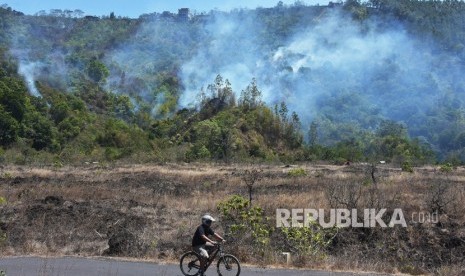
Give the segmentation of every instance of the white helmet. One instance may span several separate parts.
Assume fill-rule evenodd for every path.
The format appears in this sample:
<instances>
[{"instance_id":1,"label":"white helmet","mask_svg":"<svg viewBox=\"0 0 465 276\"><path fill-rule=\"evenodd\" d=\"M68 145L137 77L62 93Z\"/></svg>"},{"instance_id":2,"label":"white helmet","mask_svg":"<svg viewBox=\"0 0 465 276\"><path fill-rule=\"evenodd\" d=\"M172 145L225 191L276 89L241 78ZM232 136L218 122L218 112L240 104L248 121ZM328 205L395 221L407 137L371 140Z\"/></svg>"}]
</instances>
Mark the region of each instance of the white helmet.
<instances>
[{"instance_id":1,"label":"white helmet","mask_svg":"<svg viewBox=\"0 0 465 276\"><path fill-rule=\"evenodd\" d=\"M206 213L203 217L202 215L202 224L205 225L210 226L212 222L216 221L211 215L207 214Z\"/></svg>"}]
</instances>

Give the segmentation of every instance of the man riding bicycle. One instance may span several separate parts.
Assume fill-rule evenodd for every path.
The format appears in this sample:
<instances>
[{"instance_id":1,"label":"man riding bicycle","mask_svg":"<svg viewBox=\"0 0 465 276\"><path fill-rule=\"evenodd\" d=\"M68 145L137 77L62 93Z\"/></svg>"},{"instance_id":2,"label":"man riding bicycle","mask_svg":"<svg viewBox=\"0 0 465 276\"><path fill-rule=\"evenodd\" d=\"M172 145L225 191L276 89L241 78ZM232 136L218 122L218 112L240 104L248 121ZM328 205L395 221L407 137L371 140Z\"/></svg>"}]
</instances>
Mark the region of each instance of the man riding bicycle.
<instances>
[{"instance_id":1,"label":"man riding bicycle","mask_svg":"<svg viewBox=\"0 0 465 276\"><path fill-rule=\"evenodd\" d=\"M198 226L196 230L192 240L192 244L193 250L201 256L200 261L200 266L201 268L198 275L204 275L204 269L206 262L209 257L209 251L214 247L216 243L207 236L213 236L218 240L223 242L225 241L221 236L214 232L211 226L215 219L211 215L207 214L202 217L202 225Z\"/></svg>"}]
</instances>

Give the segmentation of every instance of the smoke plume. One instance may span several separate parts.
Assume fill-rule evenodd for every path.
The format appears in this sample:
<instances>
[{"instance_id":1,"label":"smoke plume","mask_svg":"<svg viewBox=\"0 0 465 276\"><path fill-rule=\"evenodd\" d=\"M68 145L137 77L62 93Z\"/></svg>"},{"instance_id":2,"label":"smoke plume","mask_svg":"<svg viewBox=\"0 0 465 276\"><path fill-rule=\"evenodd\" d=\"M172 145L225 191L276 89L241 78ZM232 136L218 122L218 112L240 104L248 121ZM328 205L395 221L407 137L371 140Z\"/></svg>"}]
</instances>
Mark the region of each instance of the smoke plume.
<instances>
[{"instance_id":1,"label":"smoke plume","mask_svg":"<svg viewBox=\"0 0 465 276\"><path fill-rule=\"evenodd\" d=\"M425 124L421 116L437 108L438 102L453 87L463 87L456 92L463 91L464 83L461 77L463 68L454 56L445 54L438 55L434 43L419 39L408 33L402 25L394 20L388 23L372 19L361 22L353 20L351 16L335 9L316 17L311 21L298 24L283 38L270 38L265 25L252 12L245 15L241 12L226 14L217 14L207 25L208 42L202 45L194 57L182 65L181 77L186 88L180 99L180 105L185 106L190 104L202 86L207 86L218 73L230 80L236 93L240 93L254 77L262 91L265 102L272 105L284 100L288 105L290 110L296 111L307 125L315 119L354 123L362 128L374 128L381 118L405 122L414 136L431 135L417 130L418 124ZM277 41L281 44L275 47L269 41Z\"/></svg>"}]
</instances>

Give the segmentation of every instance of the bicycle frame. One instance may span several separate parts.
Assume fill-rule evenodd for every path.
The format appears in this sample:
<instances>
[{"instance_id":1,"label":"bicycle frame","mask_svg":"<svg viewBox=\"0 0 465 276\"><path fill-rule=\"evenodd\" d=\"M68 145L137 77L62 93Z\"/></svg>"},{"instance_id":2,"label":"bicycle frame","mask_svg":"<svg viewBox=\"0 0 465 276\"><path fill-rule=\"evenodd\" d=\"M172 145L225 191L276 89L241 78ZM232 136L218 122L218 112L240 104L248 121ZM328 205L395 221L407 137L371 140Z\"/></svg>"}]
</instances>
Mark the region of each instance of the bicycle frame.
<instances>
[{"instance_id":1,"label":"bicycle frame","mask_svg":"<svg viewBox=\"0 0 465 276\"><path fill-rule=\"evenodd\" d=\"M218 254L218 252L220 257L224 255L223 249L221 244L218 244L214 247L216 247L214 251L211 255L207 260L206 267L205 265L204 271L206 271L213 262Z\"/></svg>"}]
</instances>

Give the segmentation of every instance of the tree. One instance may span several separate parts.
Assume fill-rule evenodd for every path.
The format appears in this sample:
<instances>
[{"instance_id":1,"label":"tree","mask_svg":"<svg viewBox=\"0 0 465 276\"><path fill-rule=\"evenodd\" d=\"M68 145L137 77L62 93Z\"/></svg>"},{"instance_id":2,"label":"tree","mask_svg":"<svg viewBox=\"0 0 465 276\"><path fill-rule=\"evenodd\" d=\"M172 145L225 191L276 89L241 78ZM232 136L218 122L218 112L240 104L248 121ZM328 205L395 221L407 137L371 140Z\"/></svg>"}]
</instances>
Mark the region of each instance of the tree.
<instances>
[{"instance_id":1,"label":"tree","mask_svg":"<svg viewBox=\"0 0 465 276\"><path fill-rule=\"evenodd\" d=\"M50 111L51 116L55 123L55 124L59 124L61 122L66 118L69 116L70 109L67 103L65 102L60 102L51 106Z\"/></svg>"},{"instance_id":2,"label":"tree","mask_svg":"<svg viewBox=\"0 0 465 276\"><path fill-rule=\"evenodd\" d=\"M53 148L53 133L52 128L53 126L51 122L44 117L37 113L33 113L35 114L31 114L31 119L28 131L27 137L32 139L32 147L37 150L41 150L47 148Z\"/></svg>"},{"instance_id":3,"label":"tree","mask_svg":"<svg viewBox=\"0 0 465 276\"><path fill-rule=\"evenodd\" d=\"M407 130L405 125L389 120L383 120L380 124L376 132L377 136L382 137L392 136L393 137L406 137L407 135Z\"/></svg>"},{"instance_id":4,"label":"tree","mask_svg":"<svg viewBox=\"0 0 465 276\"><path fill-rule=\"evenodd\" d=\"M290 147L290 148L295 149L299 148L302 144L303 138L301 132L301 126L300 119L296 112L293 112L291 116L291 121L289 125L287 127L286 138L285 136L286 141Z\"/></svg>"},{"instance_id":5,"label":"tree","mask_svg":"<svg viewBox=\"0 0 465 276\"><path fill-rule=\"evenodd\" d=\"M311 125L310 123L309 136L309 145L313 147L317 145L318 134L317 129L318 126L316 122L314 121L312 121Z\"/></svg>"},{"instance_id":6,"label":"tree","mask_svg":"<svg viewBox=\"0 0 465 276\"><path fill-rule=\"evenodd\" d=\"M346 0L344 6L346 8L357 8L361 6L361 4L359 0Z\"/></svg>"},{"instance_id":7,"label":"tree","mask_svg":"<svg viewBox=\"0 0 465 276\"><path fill-rule=\"evenodd\" d=\"M217 99L219 100L219 102L227 106L234 106L236 103L236 101L234 93L232 89L231 84L227 78L225 81L221 75L217 75L215 79L214 83L207 86L207 91L209 91L210 96L212 100Z\"/></svg>"},{"instance_id":8,"label":"tree","mask_svg":"<svg viewBox=\"0 0 465 276\"><path fill-rule=\"evenodd\" d=\"M77 9L75 10L74 11L74 16L78 18L79 18L83 17L84 13L82 10Z\"/></svg>"},{"instance_id":9,"label":"tree","mask_svg":"<svg viewBox=\"0 0 465 276\"><path fill-rule=\"evenodd\" d=\"M0 82L0 106L3 106L4 110L10 114L14 118L20 123L23 119L24 115L26 111L26 88L18 80L11 78L3 78Z\"/></svg>"},{"instance_id":10,"label":"tree","mask_svg":"<svg viewBox=\"0 0 465 276\"><path fill-rule=\"evenodd\" d=\"M257 86L256 80L257 79L253 78L251 83L245 88L247 89L242 90L241 95L239 99L239 105L246 109L246 110L253 109L263 104L262 99L262 94L260 90L259 90Z\"/></svg>"},{"instance_id":11,"label":"tree","mask_svg":"<svg viewBox=\"0 0 465 276\"><path fill-rule=\"evenodd\" d=\"M368 5L372 7L373 8L380 8L382 4L382 0L369 0L368 3Z\"/></svg>"},{"instance_id":12,"label":"tree","mask_svg":"<svg viewBox=\"0 0 465 276\"><path fill-rule=\"evenodd\" d=\"M94 82L99 83L104 83L109 75L109 71L105 65L96 59L94 57L89 63L87 69L87 73L88 75Z\"/></svg>"},{"instance_id":13,"label":"tree","mask_svg":"<svg viewBox=\"0 0 465 276\"><path fill-rule=\"evenodd\" d=\"M253 169L251 170L246 170L241 174L241 178L246 185L248 189L249 199L249 204L250 208L252 206L252 202L253 188L256 182L260 180L261 179L260 176L261 171L260 171L257 169Z\"/></svg>"},{"instance_id":14,"label":"tree","mask_svg":"<svg viewBox=\"0 0 465 276\"><path fill-rule=\"evenodd\" d=\"M193 130L192 141L195 143L194 148L194 157L203 158L198 154L199 150L203 147L209 151L209 156L219 158L223 156L224 152L224 148L226 144L228 138L223 136L226 133L223 133L221 128L216 120L205 120L200 122L195 126Z\"/></svg>"},{"instance_id":15,"label":"tree","mask_svg":"<svg viewBox=\"0 0 465 276\"><path fill-rule=\"evenodd\" d=\"M229 159L231 155L233 139L232 138L231 130L229 129L222 128L221 130L220 139L220 143L219 147L221 155L221 156L226 163L229 163Z\"/></svg>"},{"instance_id":16,"label":"tree","mask_svg":"<svg viewBox=\"0 0 465 276\"><path fill-rule=\"evenodd\" d=\"M19 127L18 122L8 113L4 111L1 105L0 106L0 146L7 146L16 141L17 136Z\"/></svg>"},{"instance_id":17,"label":"tree","mask_svg":"<svg viewBox=\"0 0 465 276\"><path fill-rule=\"evenodd\" d=\"M292 116L292 120L291 124L294 130L295 131L299 131L301 128L301 124L300 119L297 113L296 112L292 112L291 118Z\"/></svg>"},{"instance_id":18,"label":"tree","mask_svg":"<svg viewBox=\"0 0 465 276\"><path fill-rule=\"evenodd\" d=\"M287 117L288 115L288 109L286 104L283 100L280 104L279 110L279 114L282 122L287 123L288 119Z\"/></svg>"}]
</instances>

